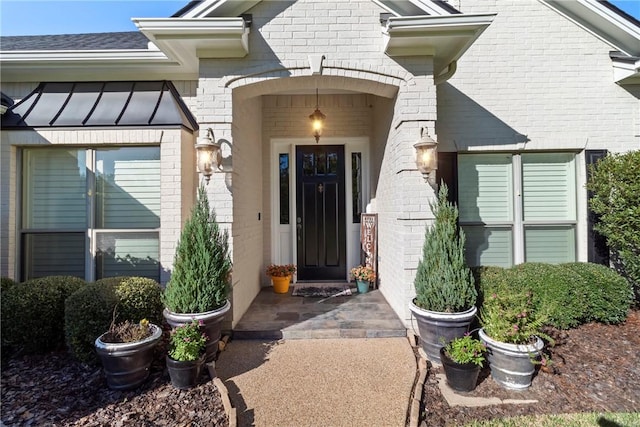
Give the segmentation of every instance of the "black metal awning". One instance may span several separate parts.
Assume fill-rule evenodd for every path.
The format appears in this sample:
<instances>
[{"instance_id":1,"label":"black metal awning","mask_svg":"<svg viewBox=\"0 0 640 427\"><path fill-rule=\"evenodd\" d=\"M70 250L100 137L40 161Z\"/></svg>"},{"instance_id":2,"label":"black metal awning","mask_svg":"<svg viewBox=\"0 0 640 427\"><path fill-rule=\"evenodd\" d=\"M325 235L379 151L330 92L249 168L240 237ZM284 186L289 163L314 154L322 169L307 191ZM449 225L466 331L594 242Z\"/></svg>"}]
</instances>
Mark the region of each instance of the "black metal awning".
<instances>
[{"instance_id":1,"label":"black metal awning","mask_svg":"<svg viewBox=\"0 0 640 427\"><path fill-rule=\"evenodd\" d=\"M193 132L198 129L197 121L182 100L174 85L169 81L118 81L114 82L41 82L36 89L18 103L10 107L2 117L1 123L3 129L26 129L44 127L183 127Z\"/></svg>"}]
</instances>

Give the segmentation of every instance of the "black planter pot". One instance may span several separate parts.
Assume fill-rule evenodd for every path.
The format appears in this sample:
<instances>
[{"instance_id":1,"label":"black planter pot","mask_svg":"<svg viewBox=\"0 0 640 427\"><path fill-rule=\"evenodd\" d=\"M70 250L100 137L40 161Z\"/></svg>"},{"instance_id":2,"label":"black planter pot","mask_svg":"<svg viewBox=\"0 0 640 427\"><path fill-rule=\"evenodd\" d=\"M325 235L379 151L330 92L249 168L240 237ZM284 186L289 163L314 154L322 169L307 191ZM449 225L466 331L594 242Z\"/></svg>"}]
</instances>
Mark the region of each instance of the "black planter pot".
<instances>
[{"instance_id":1,"label":"black planter pot","mask_svg":"<svg viewBox=\"0 0 640 427\"><path fill-rule=\"evenodd\" d=\"M467 331L477 312L477 308L475 306L465 312L455 313L448 313L436 312L422 309L411 302L409 307L417 321L421 345L429 360L435 363L441 363L440 358L440 350L444 343L451 341L456 338L464 336Z\"/></svg>"},{"instance_id":2,"label":"black planter pot","mask_svg":"<svg viewBox=\"0 0 640 427\"><path fill-rule=\"evenodd\" d=\"M440 348L440 357L445 373L448 385L453 389L457 391L468 392L475 389L481 367L473 363L461 364L453 361L446 353L444 348Z\"/></svg>"},{"instance_id":3,"label":"black planter pot","mask_svg":"<svg viewBox=\"0 0 640 427\"><path fill-rule=\"evenodd\" d=\"M183 390L189 389L195 387L198 383L202 367L205 361L205 355L203 354L200 358L194 361L178 361L171 358L167 355L166 360L167 369L171 380L171 383L175 388Z\"/></svg>"},{"instance_id":4,"label":"black planter pot","mask_svg":"<svg viewBox=\"0 0 640 427\"><path fill-rule=\"evenodd\" d=\"M153 359L154 348L160 340L162 336L162 331L160 327L153 324L149 324L153 331L151 336L141 341L126 343L114 343L104 342L103 339L106 334L102 335L95 340L95 347L98 355L102 363L108 387L114 390L128 390L136 388L142 384L149 375L149 369Z\"/></svg>"}]
</instances>

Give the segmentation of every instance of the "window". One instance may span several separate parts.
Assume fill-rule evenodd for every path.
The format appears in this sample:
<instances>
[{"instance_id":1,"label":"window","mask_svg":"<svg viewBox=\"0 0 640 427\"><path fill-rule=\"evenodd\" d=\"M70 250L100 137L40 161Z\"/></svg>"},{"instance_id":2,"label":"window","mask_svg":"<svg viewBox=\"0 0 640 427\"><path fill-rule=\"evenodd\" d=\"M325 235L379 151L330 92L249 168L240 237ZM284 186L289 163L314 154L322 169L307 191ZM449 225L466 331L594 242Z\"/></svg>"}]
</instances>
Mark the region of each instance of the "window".
<instances>
[{"instance_id":1,"label":"window","mask_svg":"<svg viewBox=\"0 0 640 427\"><path fill-rule=\"evenodd\" d=\"M526 261L562 263L576 260L576 180L574 155L569 153L526 153L522 154L461 154L458 158L458 192L460 216L460 223L466 234L467 260L470 266L486 265L509 266Z\"/></svg>"},{"instance_id":2,"label":"window","mask_svg":"<svg viewBox=\"0 0 640 427\"><path fill-rule=\"evenodd\" d=\"M279 156L279 187L280 191L279 195L280 217L280 224L289 224L289 209L290 211L289 202L289 154L281 153Z\"/></svg>"},{"instance_id":3,"label":"window","mask_svg":"<svg viewBox=\"0 0 640 427\"><path fill-rule=\"evenodd\" d=\"M351 154L352 168L352 222L355 224L361 222L362 204L362 153L358 152L354 152Z\"/></svg>"},{"instance_id":4,"label":"window","mask_svg":"<svg viewBox=\"0 0 640 427\"><path fill-rule=\"evenodd\" d=\"M90 280L123 275L144 276L159 280L160 175L159 164L160 151L158 147L122 147L118 148L92 149L43 148L24 149L22 172L22 276L23 280L50 275L72 275Z\"/></svg>"}]
</instances>

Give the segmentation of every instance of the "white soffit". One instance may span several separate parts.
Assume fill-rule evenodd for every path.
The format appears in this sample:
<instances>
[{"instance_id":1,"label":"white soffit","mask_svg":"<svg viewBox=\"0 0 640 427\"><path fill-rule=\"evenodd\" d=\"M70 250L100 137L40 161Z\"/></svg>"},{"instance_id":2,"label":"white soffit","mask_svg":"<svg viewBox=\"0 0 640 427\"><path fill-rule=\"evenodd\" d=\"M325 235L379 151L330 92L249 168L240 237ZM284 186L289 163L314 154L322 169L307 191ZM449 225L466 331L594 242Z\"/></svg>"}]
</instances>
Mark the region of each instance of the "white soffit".
<instances>
[{"instance_id":1,"label":"white soffit","mask_svg":"<svg viewBox=\"0 0 640 427\"><path fill-rule=\"evenodd\" d=\"M383 31L384 41L384 52L390 56L434 56L434 75L441 74L452 62L457 61L491 23L497 14L491 14L476 14L472 15L458 14L442 16L422 16L390 17Z\"/></svg>"},{"instance_id":2,"label":"white soffit","mask_svg":"<svg viewBox=\"0 0 640 427\"><path fill-rule=\"evenodd\" d=\"M242 14L260 2L262 0L206 0L201 2L185 13L180 17L185 18L214 17L213 16L221 17L228 16L233 17Z\"/></svg>"},{"instance_id":3,"label":"white soffit","mask_svg":"<svg viewBox=\"0 0 640 427\"><path fill-rule=\"evenodd\" d=\"M222 18L133 18L132 20L142 33L171 58L175 59L191 68L198 69L198 58L240 58L246 56L249 51L248 40L249 28L242 17L224 17Z\"/></svg>"},{"instance_id":4,"label":"white soffit","mask_svg":"<svg viewBox=\"0 0 640 427\"><path fill-rule=\"evenodd\" d=\"M632 57L628 58L612 58L612 62L614 71L614 82L622 85L631 84L640 84L640 60L636 57Z\"/></svg>"},{"instance_id":5,"label":"white soffit","mask_svg":"<svg viewBox=\"0 0 640 427\"><path fill-rule=\"evenodd\" d=\"M539 0L546 5L588 31L618 50L630 56L640 56L640 28L635 24L617 13L613 10L596 0Z\"/></svg>"}]
</instances>

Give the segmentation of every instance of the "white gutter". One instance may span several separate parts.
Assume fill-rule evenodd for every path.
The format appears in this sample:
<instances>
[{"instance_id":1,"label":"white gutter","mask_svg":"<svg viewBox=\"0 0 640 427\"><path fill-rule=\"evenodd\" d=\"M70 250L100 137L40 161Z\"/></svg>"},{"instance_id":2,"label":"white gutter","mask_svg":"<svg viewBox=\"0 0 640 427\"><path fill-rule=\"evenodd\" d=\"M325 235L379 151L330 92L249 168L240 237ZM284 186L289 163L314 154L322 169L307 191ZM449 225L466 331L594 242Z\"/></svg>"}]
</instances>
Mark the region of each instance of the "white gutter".
<instances>
[{"instance_id":1,"label":"white gutter","mask_svg":"<svg viewBox=\"0 0 640 427\"><path fill-rule=\"evenodd\" d=\"M612 58L612 62L614 71L614 82L622 85L627 84L640 84L640 59L636 59L634 62L628 60L622 59Z\"/></svg>"}]
</instances>

